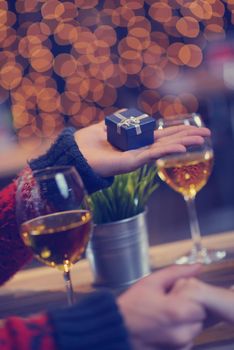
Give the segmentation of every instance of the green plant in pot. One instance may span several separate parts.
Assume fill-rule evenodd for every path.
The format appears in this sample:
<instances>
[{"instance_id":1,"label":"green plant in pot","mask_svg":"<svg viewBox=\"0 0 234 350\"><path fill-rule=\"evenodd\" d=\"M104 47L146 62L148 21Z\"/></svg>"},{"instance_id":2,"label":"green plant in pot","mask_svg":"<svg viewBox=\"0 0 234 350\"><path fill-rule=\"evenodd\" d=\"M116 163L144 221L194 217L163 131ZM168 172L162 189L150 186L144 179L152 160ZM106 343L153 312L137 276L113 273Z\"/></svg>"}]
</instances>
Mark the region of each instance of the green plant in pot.
<instances>
[{"instance_id":1,"label":"green plant in pot","mask_svg":"<svg viewBox=\"0 0 234 350\"><path fill-rule=\"evenodd\" d=\"M148 199L159 185L155 182L156 174L156 170L155 166L146 166L133 172L116 176L112 186L108 188L95 193L89 197L91 209L93 213L94 229L87 251L87 255L93 271L95 284L108 286L114 288L120 288L125 287L133 283L140 278L150 273L148 253L148 240L146 220L145 218Z\"/></svg>"},{"instance_id":2,"label":"green plant in pot","mask_svg":"<svg viewBox=\"0 0 234 350\"><path fill-rule=\"evenodd\" d=\"M132 217L144 212L149 198L158 186L155 182L156 170L155 166L147 167L149 166L144 166L144 167L129 173L116 176L112 186L106 189L97 192L90 196L90 202L93 215L93 220L96 225L108 223L117 221Z\"/></svg>"}]
</instances>

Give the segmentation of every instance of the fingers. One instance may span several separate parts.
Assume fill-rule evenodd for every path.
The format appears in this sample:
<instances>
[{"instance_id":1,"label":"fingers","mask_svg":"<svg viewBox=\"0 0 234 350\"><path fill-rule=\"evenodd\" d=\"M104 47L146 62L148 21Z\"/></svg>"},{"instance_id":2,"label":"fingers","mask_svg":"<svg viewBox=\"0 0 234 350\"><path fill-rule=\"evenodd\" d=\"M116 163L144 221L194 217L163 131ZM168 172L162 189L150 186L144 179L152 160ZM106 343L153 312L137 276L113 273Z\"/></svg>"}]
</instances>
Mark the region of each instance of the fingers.
<instances>
[{"instance_id":1,"label":"fingers","mask_svg":"<svg viewBox=\"0 0 234 350\"><path fill-rule=\"evenodd\" d=\"M176 134L176 136L161 138L163 139L158 140L158 143L165 144L176 143L181 144L185 146L194 145L198 144L199 145L203 144L205 140L204 139L202 136L195 135L187 136L183 136L185 135L177 136Z\"/></svg>"},{"instance_id":2,"label":"fingers","mask_svg":"<svg viewBox=\"0 0 234 350\"><path fill-rule=\"evenodd\" d=\"M162 138L171 136L180 135L181 137L182 133L184 136L199 135L203 137L207 137L211 135L211 133L209 129L203 127L199 128L195 126L187 125L181 125L177 126L174 126L159 130L155 130L154 134L155 140L157 140L162 139Z\"/></svg>"},{"instance_id":3,"label":"fingers","mask_svg":"<svg viewBox=\"0 0 234 350\"><path fill-rule=\"evenodd\" d=\"M139 167L149 162L149 161L153 161L165 156L170 155L176 153L181 153L186 152L186 146L193 145L191 144L196 145L203 144L204 140L201 136L193 136L189 137L185 137L178 139L166 140L168 141L162 142L156 142L152 145L146 149L136 150L135 155L134 162L136 162L134 165L137 167Z\"/></svg>"},{"instance_id":4,"label":"fingers","mask_svg":"<svg viewBox=\"0 0 234 350\"><path fill-rule=\"evenodd\" d=\"M180 279L178 279L173 286L173 288L171 290L172 293L177 293L175 294L182 292L183 292L183 291L186 287L188 279L182 278Z\"/></svg>"},{"instance_id":5,"label":"fingers","mask_svg":"<svg viewBox=\"0 0 234 350\"><path fill-rule=\"evenodd\" d=\"M182 279L177 281L172 288L171 293L184 298L201 303L208 311L226 321L234 323L234 294L233 290L213 286L205 283L194 278L189 278L188 280Z\"/></svg>"},{"instance_id":6,"label":"fingers","mask_svg":"<svg viewBox=\"0 0 234 350\"><path fill-rule=\"evenodd\" d=\"M193 264L191 265L179 266L175 265L161 270L152 274L145 278L149 281L147 282L150 283L156 288L158 288L162 290L165 290L172 287L172 286L178 279L191 277L196 275L200 272L201 268L201 264Z\"/></svg>"},{"instance_id":7,"label":"fingers","mask_svg":"<svg viewBox=\"0 0 234 350\"><path fill-rule=\"evenodd\" d=\"M190 349L189 346L191 347L192 341L201 333L202 329L202 325L201 321L196 323L189 324L185 324L181 326L174 327L168 334L168 338L167 340L169 344L173 344L175 349Z\"/></svg>"},{"instance_id":8,"label":"fingers","mask_svg":"<svg viewBox=\"0 0 234 350\"><path fill-rule=\"evenodd\" d=\"M180 325L181 324L187 323L202 322L205 320L206 316L206 312L204 306L199 303L192 301L188 299L183 296L177 295L176 296L172 293L169 292L167 295L168 295L167 304L167 312L165 312L166 316L170 321L171 325L176 324Z\"/></svg>"},{"instance_id":9,"label":"fingers","mask_svg":"<svg viewBox=\"0 0 234 350\"><path fill-rule=\"evenodd\" d=\"M155 143L145 148L140 148L135 150L124 152L121 156L125 172L126 171L130 171L142 166L161 157L176 153L181 153L186 152L186 146L192 145L201 145L204 141L203 137L210 134L209 130L205 128L199 128L192 126L181 125L179 126L174 126L167 129L161 130L156 130L156 139Z\"/></svg>"},{"instance_id":10,"label":"fingers","mask_svg":"<svg viewBox=\"0 0 234 350\"><path fill-rule=\"evenodd\" d=\"M155 160L164 156L174 153L181 153L186 152L186 150L185 146L181 144L178 142L179 143L163 144L152 146L147 150L148 154L148 160Z\"/></svg>"},{"instance_id":11,"label":"fingers","mask_svg":"<svg viewBox=\"0 0 234 350\"><path fill-rule=\"evenodd\" d=\"M162 145L156 144L158 145L153 145L149 147L142 149L133 150L121 153L122 160L121 164L127 167L128 168L124 170L130 171L142 166L161 157L174 153L181 153L186 152L186 147L181 144L164 144L166 145L160 144ZM131 157L129 157L129 154L131 154Z\"/></svg>"},{"instance_id":12,"label":"fingers","mask_svg":"<svg viewBox=\"0 0 234 350\"><path fill-rule=\"evenodd\" d=\"M234 294L233 290L229 289L226 289L209 285L203 283L205 286L207 293L205 298L204 299L204 304L208 309L210 311L214 313L220 317L222 319L228 322L234 323Z\"/></svg>"},{"instance_id":13,"label":"fingers","mask_svg":"<svg viewBox=\"0 0 234 350\"><path fill-rule=\"evenodd\" d=\"M204 283L193 277L190 277L186 279L185 278L179 279L176 281L171 290L171 294L175 294L179 297L183 297L190 300L200 303L204 306L206 302L206 298L208 297L207 291L208 285Z\"/></svg>"},{"instance_id":14,"label":"fingers","mask_svg":"<svg viewBox=\"0 0 234 350\"><path fill-rule=\"evenodd\" d=\"M183 302L185 304L182 309L183 311L184 309L184 313L181 312L182 322L202 322L205 320L207 313L206 315L206 310L204 306L201 304L193 301L187 300L186 301L184 297L180 299L182 305Z\"/></svg>"},{"instance_id":15,"label":"fingers","mask_svg":"<svg viewBox=\"0 0 234 350\"><path fill-rule=\"evenodd\" d=\"M194 344L195 343L191 342L189 344L182 348L177 349L179 350L191 350L193 348Z\"/></svg>"},{"instance_id":16,"label":"fingers","mask_svg":"<svg viewBox=\"0 0 234 350\"><path fill-rule=\"evenodd\" d=\"M132 347L130 347L134 350L163 350L160 346L160 348L155 346L155 344L149 345L151 344L145 344L147 343L140 341L142 340L138 338L140 337L133 337L135 338L131 338L130 340Z\"/></svg>"}]
</instances>

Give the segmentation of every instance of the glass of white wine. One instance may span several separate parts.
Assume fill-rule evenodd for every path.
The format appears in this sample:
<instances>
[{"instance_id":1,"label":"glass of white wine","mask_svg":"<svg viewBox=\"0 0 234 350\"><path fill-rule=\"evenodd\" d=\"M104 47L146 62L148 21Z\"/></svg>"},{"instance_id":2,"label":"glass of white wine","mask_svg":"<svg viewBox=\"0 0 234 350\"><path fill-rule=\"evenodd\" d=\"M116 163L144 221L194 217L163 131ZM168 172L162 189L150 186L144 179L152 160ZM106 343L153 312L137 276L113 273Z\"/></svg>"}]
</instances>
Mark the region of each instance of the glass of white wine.
<instances>
[{"instance_id":1,"label":"glass of white wine","mask_svg":"<svg viewBox=\"0 0 234 350\"><path fill-rule=\"evenodd\" d=\"M197 193L205 186L212 171L214 156L210 138L206 137L204 143L200 145L188 146L185 153L175 154L163 157L157 160L158 176L174 190L181 193L187 205L189 217L190 227L193 243L192 251L187 255L181 257L175 262L179 264L189 264L198 262L206 264L223 259L226 255L226 251L220 251L208 250L202 245L199 225L195 205L195 198ZM204 127L204 124L200 116L200 115L193 113L166 119L159 119L157 122L157 128L160 129L166 128L177 125L192 125L198 127Z\"/></svg>"},{"instance_id":2,"label":"glass of white wine","mask_svg":"<svg viewBox=\"0 0 234 350\"><path fill-rule=\"evenodd\" d=\"M16 201L17 218L20 225L21 236L24 242L32 251L35 257L42 262L52 267L56 267L63 272L66 285L67 296L69 306L73 303L74 298L70 272L71 266L77 262L82 256L87 245L92 228L92 219L90 210L86 199L86 195L82 181L74 167L53 167L33 172L28 174L27 179L23 177L19 179Z\"/></svg>"}]
</instances>

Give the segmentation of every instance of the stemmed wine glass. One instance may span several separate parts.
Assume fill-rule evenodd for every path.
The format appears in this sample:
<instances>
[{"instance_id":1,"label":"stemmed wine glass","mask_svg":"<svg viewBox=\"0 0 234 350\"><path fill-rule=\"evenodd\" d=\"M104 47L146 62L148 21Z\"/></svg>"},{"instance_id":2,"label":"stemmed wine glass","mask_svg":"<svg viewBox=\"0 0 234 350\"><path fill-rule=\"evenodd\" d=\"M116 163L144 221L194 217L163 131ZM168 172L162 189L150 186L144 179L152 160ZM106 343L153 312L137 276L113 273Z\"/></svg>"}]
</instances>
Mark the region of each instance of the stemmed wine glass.
<instances>
[{"instance_id":1,"label":"stemmed wine glass","mask_svg":"<svg viewBox=\"0 0 234 350\"><path fill-rule=\"evenodd\" d=\"M225 251L212 251L208 250L202 245L199 225L195 205L195 198L198 191L200 191L207 182L212 170L213 164L213 151L210 138L206 136L204 144L199 145L189 146L185 153L178 153L163 157L157 160L158 176L164 181L173 189L178 192L181 193L187 205L189 217L190 227L193 243L192 251L187 255L181 257L175 262L179 264L194 263L198 262L208 264L212 262L217 261L225 257L226 253ZM159 119L157 122L157 128L161 129L177 125L192 125L198 127L204 127L204 124L200 116L200 115L193 113L166 119Z\"/></svg>"},{"instance_id":2,"label":"stemmed wine glass","mask_svg":"<svg viewBox=\"0 0 234 350\"><path fill-rule=\"evenodd\" d=\"M71 266L80 259L87 245L92 228L92 222L91 213L86 199L86 195L82 181L75 168L67 166L53 167L33 172L30 171L19 179L18 188L16 196L16 212L22 238L25 244L30 248L37 259L50 266L57 268L63 272L66 285L68 304L71 305L74 299L70 271Z\"/></svg>"}]
</instances>

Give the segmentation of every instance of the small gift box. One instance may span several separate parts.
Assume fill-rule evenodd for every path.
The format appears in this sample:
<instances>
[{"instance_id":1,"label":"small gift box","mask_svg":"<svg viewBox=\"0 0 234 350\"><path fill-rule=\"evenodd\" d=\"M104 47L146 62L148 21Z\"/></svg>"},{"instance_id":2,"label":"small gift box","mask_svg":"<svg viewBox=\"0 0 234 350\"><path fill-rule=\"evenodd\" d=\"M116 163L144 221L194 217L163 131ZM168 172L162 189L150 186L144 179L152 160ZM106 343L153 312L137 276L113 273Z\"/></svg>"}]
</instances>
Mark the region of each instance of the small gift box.
<instances>
[{"instance_id":1,"label":"small gift box","mask_svg":"<svg viewBox=\"0 0 234 350\"><path fill-rule=\"evenodd\" d=\"M118 148L124 151L141 147L154 143L154 131L156 123L154 118L150 117L148 114L144 114L140 111L134 108L126 109L119 110L113 114L105 118L105 123L107 127L107 139L109 143Z\"/></svg>"}]
</instances>

